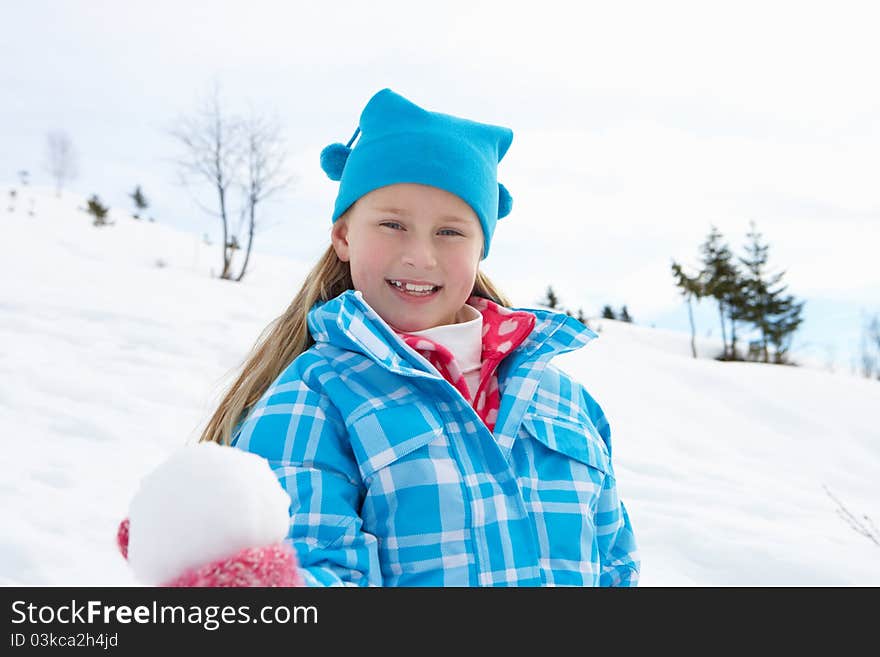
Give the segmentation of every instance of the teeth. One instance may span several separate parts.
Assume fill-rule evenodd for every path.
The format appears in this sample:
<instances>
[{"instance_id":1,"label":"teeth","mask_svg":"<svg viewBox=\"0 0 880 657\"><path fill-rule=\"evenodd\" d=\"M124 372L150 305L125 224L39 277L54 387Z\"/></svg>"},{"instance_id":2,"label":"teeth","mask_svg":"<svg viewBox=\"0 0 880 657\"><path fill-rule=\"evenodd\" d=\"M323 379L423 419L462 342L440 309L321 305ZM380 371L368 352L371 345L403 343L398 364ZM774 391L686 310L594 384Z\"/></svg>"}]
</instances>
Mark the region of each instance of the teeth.
<instances>
[{"instance_id":1,"label":"teeth","mask_svg":"<svg viewBox=\"0 0 880 657\"><path fill-rule=\"evenodd\" d=\"M389 282L402 289L405 289L409 291L422 292L428 292L433 290L438 286L428 285L417 285L409 283L404 284L399 281L393 280Z\"/></svg>"}]
</instances>

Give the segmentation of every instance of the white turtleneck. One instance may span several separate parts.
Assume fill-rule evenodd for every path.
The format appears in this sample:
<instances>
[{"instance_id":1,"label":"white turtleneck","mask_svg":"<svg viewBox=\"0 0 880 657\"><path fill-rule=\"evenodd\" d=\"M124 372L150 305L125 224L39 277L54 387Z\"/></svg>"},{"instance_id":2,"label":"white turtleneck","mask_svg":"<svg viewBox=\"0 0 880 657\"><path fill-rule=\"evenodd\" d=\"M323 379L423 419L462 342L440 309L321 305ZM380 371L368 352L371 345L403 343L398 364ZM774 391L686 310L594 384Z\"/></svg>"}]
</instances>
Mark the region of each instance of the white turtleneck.
<instances>
[{"instance_id":1,"label":"white turtleneck","mask_svg":"<svg viewBox=\"0 0 880 657\"><path fill-rule=\"evenodd\" d=\"M452 352L456 362L461 370L473 400L479 384L482 352L482 315L477 309L465 303L463 310L469 318L459 323L442 325L419 331L407 332L412 335L422 336L441 344Z\"/></svg>"}]
</instances>

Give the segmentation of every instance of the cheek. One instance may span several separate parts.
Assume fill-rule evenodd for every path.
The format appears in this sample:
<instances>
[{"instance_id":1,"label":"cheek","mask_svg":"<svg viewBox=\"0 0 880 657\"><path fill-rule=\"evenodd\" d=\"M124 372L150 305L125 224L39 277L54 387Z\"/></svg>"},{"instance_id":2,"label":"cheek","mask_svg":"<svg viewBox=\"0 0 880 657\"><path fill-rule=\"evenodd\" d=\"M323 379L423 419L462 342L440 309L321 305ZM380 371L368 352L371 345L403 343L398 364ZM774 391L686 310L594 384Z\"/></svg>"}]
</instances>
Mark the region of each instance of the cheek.
<instances>
[{"instance_id":1,"label":"cheek","mask_svg":"<svg viewBox=\"0 0 880 657\"><path fill-rule=\"evenodd\" d=\"M386 266L385 260L383 254L387 253L387 249L384 249L374 244L372 246L368 245L360 245L356 248L352 249L350 264L353 282L358 289L363 288L364 285L369 285L372 280L383 277Z\"/></svg>"},{"instance_id":2,"label":"cheek","mask_svg":"<svg viewBox=\"0 0 880 657\"><path fill-rule=\"evenodd\" d=\"M473 284L478 269L479 263L478 255L472 252L468 251L456 255L456 257L450 261L448 271L453 274L458 285L463 288L467 287L469 289Z\"/></svg>"}]
</instances>

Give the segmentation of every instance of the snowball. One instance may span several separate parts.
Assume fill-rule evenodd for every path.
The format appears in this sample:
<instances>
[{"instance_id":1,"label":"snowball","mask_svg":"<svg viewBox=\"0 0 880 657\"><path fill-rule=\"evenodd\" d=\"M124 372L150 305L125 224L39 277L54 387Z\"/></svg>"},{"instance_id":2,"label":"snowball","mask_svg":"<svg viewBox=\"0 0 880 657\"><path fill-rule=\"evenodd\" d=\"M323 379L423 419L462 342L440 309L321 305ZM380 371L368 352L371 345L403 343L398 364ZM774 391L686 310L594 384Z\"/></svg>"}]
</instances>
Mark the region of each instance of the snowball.
<instances>
[{"instance_id":1,"label":"snowball","mask_svg":"<svg viewBox=\"0 0 880 657\"><path fill-rule=\"evenodd\" d=\"M187 569L230 556L245 548L266 546L283 540L288 532L290 499L264 458L237 448L210 443L201 443L182 448L143 479L131 502L129 512L130 524L128 561L136 577L146 584L159 585L180 575Z\"/></svg>"}]
</instances>

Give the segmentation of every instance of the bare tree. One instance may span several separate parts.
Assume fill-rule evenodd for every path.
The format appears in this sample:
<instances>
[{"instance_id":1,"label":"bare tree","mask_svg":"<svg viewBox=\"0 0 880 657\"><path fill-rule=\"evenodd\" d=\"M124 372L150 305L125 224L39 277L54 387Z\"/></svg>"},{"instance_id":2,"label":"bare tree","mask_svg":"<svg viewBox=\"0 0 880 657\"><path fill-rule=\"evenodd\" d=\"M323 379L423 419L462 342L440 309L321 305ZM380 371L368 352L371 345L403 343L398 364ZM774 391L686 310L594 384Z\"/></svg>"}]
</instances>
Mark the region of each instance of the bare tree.
<instances>
[{"instance_id":1,"label":"bare tree","mask_svg":"<svg viewBox=\"0 0 880 657\"><path fill-rule=\"evenodd\" d=\"M880 363L880 316L875 314L869 323L868 334L869 339L873 345L874 351L877 356L878 363ZM878 367L875 372L875 378L880 379L880 367Z\"/></svg>"},{"instance_id":2,"label":"bare tree","mask_svg":"<svg viewBox=\"0 0 880 657\"><path fill-rule=\"evenodd\" d=\"M65 131L52 131L47 134L47 152L46 167L55 183L56 191L56 196L60 196L62 190L66 182L74 179L78 174L76 153L69 137Z\"/></svg>"},{"instance_id":3,"label":"bare tree","mask_svg":"<svg viewBox=\"0 0 880 657\"><path fill-rule=\"evenodd\" d=\"M685 273L680 264L673 260L671 264L672 273L676 280L676 286L679 288L687 303L688 308L691 332L691 345L693 358L697 358L697 352L695 344L695 328L692 310L691 301L694 299L698 301L705 296L705 287L701 273L694 276L689 276Z\"/></svg>"},{"instance_id":4,"label":"bare tree","mask_svg":"<svg viewBox=\"0 0 880 657\"><path fill-rule=\"evenodd\" d=\"M216 195L217 205L213 210L200 205L203 210L220 218L223 232L223 265L220 278L241 281L246 272L255 237L261 224L258 220L258 207L267 199L290 184L293 179L285 175L284 170L287 156L278 120L252 110L246 119L227 113L221 100L219 87L215 84L211 93L204 99L195 116L179 118L170 133L183 148L184 154L177 162L182 182L187 186L196 181L210 185ZM247 239L243 263L237 276L232 273L234 254L242 249L242 234L246 229ZM239 222L235 227L231 225L237 200Z\"/></svg>"},{"instance_id":5,"label":"bare tree","mask_svg":"<svg viewBox=\"0 0 880 657\"><path fill-rule=\"evenodd\" d=\"M856 515L849 511L841 501L833 495L827 485L823 484L823 487L830 498L838 505L837 514L856 532L872 541L875 545L880 546L880 532L869 516L864 513L860 520Z\"/></svg>"},{"instance_id":6,"label":"bare tree","mask_svg":"<svg viewBox=\"0 0 880 657\"><path fill-rule=\"evenodd\" d=\"M249 117L244 123L244 143L245 181L241 188L244 198L243 213L246 217L248 230L245 258L236 281L241 281L246 271L257 226L257 206L274 194L284 189L292 182L293 178L285 174L284 166L287 156L278 119L258 115L252 111Z\"/></svg>"},{"instance_id":7,"label":"bare tree","mask_svg":"<svg viewBox=\"0 0 880 657\"><path fill-rule=\"evenodd\" d=\"M866 378L875 378L880 380L880 315L875 314L866 320L863 329L861 339L861 357L862 375Z\"/></svg>"},{"instance_id":8,"label":"bare tree","mask_svg":"<svg viewBox=\"0 0 880 657\"><path fill-rule=\"evenodd\" d=\"M176 160L182 183L187 186L200 182L212 186L217 198L217 211L199 205L207 212L220 218L224 238L221 244L223 252L223 263L220 278L231 279L231 264L237 245L230 230L230 194L238 182L242 163L243 128L241 119L225 114L221 101L219 86L215 85L213 89L202 102L194 115L179 118L169 132L183 149L183 155Z\"/></svg>"}]
</instances>

